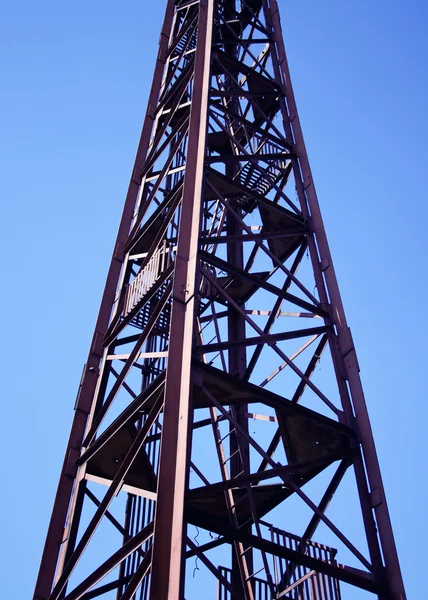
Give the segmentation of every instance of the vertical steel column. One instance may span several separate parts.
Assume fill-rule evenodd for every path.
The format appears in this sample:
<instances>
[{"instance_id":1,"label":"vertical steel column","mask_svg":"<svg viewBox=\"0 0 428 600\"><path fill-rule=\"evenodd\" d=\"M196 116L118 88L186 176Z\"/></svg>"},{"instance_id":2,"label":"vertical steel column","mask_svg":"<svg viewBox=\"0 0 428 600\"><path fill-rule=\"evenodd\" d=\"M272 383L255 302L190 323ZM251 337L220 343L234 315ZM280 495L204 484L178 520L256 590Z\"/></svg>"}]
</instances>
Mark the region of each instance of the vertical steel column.
<instances>
[{"instance_id":1,"label":"vertical steel column","mask_svg":"<svg viewBox=\"0 0 428 600\"><path fill-rule=\"evenodd\" d=\"M362 446L370 489L372 507L375 513L386 567L394 600L405 600L406 596L405 592L389 513L373 436L361 382L357 357L350 330L347 323L318 201L299 118L286 55L277 0L269 0L273 29L272 34L278 49L278 58L284 81L284 91L287 101L289 114L307 202L311 216L313 230L315 234L319 253L319 260L331 305L331 318L336 327L343 363L347 378L352 399L360 442Z\"/></svg>"},{"instance_id":2,"label":"vertical steel column","mask_svg":"<svg viewBox=\"0 0 428 600\"><path fill-rule=\"evenodd\" d=\"M230 452L230 479L240 476L243 470L247 475L250 471L249 443L236 432L234 426L229 424L230 438L229 448ZM246 346L231 346L228 352L228 363L229 373L240 378L244 378L247 366L247 359ZM231 305L228 309L227 324L229 341L245 339L245 332L246 326L245 319ZM229 264L234 266L244 271L244 245L242 240L227 244L227 260ZM236 548L232 546L232 558L231 583L237 597L244 594L243 585ZM242 231L238 222L230 212L226 214L226 227L228 236L242 236ZM235 417L243 429L248 433L248 405L240 404L235 409ZM232 179L237 173L239 168L235 163L226 164L226 174ZM236 14L236 2L232 1L228 6L229 14L225 10L224 19L234 18ZM244 555L250 576L253 571L252 551L248 550ZM239 99L230 97L228 107L232 112L239 113ZM226 50L235 59L237 52L237 47L231 44ZM229 85L233 90L233 83L226 78L226 90ZM241 213L238 207L236 212ZM231 73L235 77L236 73ZM233 136L234 131L230 131Z\"/></svg>"},{"instance_id":3,"label":"vertical steel column","mask_svg":"<svg viewBox=\"0 0 428 600\"><path fill-rule=\"evenodd\" d=\"M185 538L184 503L189 473L190 437L192 416L191 409L191 364L197 297L197 258L203 187L203 179L206 142L214 0L200 0L198 32L194 71L193 91L189 129L188 149L173 287L167 373L165 386L163 427L161 444L154 534L150 600L182 600L184 593L184 544Z\"/></svg>"}]
</instances>

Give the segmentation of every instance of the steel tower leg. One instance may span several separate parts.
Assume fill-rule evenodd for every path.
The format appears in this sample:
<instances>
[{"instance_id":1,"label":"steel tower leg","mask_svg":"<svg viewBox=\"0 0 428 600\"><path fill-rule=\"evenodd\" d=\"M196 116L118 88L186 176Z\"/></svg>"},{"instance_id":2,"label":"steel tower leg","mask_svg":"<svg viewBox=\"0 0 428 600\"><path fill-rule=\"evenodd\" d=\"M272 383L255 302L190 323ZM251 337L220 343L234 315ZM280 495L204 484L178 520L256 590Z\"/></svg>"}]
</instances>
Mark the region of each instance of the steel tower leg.
<instances>
[{"instance_id":1,"label":"steel tower leg","mask_svg":"<svg viewBox=\"0 0 428 600\"><path fill-rule=\"evenodd\" d=\"M172 293L168 370L166 376L164 404L163 434L161 444L153 544L151 600L163 599L176 600L184 597L184 557L186 526L184 520L184 506L186 489L188 485L188 468L190 452L190 438L192 422L191 407L191 372L192 344L197 313L198 277L198 247L200 226L208 112L210 69L214 0L199 0L198 35L195 56L192 107L189 123L188 141L189 145L183 187L180 227L178 232L177 253Z\"/></svg>"},{"instance_id":2,"label":"steel tower leg","mask_svg":"<svg viewBox=\"0 0 428 600\"><path fill-rule=\"evenodd\" d=\"M392 593L394 598L405 598L405 594L397 552L375 445L360 377L360 371L352 336L346 318L325 231L301 128L286 55L277 0L270 0L270 10L266 0L264 0L265 11L271 14L272 33L277 47L277 63L280 67L288 106L288 119L291 125L301 172L301 191L299 199L302 205L307 204L306 210L310 216L318 248L318 263L321 267L323 278L316 284L322 286L324 280L331 303L330 314L336 328L343 365L349 385L359 437L365 458L365 462L370 486L372 507L375 512Z\"/></svg>"},{"instance_id":3,"label":"steel tower leg","mask_svg":"<svg viewBox=\"0 0 428 600\"><path fill-rule=\"evenodd\" d=\"M174 0L169 0L161 33L159 51L149 98L147 113L139 142L134 165L115 244L87 362L84 368L76 402L74 417L49 525L35 589L35 600L43 600L49 597L55 574L60 548L64 542L63 535L77 473L75 462L80 453L88 415L91 409L100 365L100 359L103 354L102 340L107 330L112 312L116 304L115 297L124 258L123 248L129 232L140 184L139 174L143 165L152 130L155 109L157 104L174 10Z\"/></svg>"}]
</instances>

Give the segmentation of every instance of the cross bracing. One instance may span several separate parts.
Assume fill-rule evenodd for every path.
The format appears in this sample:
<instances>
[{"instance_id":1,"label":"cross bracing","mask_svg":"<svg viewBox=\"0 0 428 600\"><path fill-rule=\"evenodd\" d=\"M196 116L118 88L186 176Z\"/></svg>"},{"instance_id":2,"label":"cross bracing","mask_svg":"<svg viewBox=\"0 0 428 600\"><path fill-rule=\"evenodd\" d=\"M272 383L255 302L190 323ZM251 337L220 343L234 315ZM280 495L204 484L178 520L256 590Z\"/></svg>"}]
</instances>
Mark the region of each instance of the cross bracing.
<instances>
[{"instance_id":1,"label":"cross bracing","mask_svg":"<svg viewBox=\"0 0 428 600\"><path fill-rule=\"evenodd\" d=\"M207 573L207 598L257 600L268 599L340 600L353 588L382 599L405 599L387 506L360 380L357 357L343 309L303 139L288 70L276 0L168 0L160 41L159 52L146 116L92 344L79 389L76 410L35 593L38 600L75 600L99 597L150 600L199 597L190 574L195 567ZM343 516L343 502L355 527L350 530Z\"/></svg>"}]
</instances>

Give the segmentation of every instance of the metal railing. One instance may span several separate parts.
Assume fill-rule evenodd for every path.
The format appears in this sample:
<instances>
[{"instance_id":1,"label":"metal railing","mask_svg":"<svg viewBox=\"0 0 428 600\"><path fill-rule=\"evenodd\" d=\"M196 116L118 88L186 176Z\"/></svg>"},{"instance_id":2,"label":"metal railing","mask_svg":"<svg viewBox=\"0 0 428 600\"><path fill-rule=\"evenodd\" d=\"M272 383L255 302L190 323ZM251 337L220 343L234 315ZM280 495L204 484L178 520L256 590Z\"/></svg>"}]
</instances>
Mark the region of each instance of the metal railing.
<instances>
[{"instance_id":1,"label":"metal railing","mask_svg":"<svg viewBox=\"0 0 428 600\"><path fill-rule=\"evenodd\" d=\"M253 588L254 600L341 600L339 583L337 579L285 559L273 557L273 561L275 581L275 592L273 596L267 581L256 577L251 578ZM306 541L299 537L274 527L260 520L261 525L269 531L272 542L292 550L331 564L336 564L335 558L337 551L325 545L310 540ZM219 582L218 589L218 600L236 600L223 584ZM221 573L230 584L232 570L225 567L218 567Z\"/></svg>"},{"instance_id":2,"label":"metal railing","mask_svg":"<svg viewBox=\"0 0 428 600\"><path fill-rule=\"evenodd\" d=\"M170 265L173 260L172 253L172 249L166 246L166 241L162 246L155 251L143 269L138 274L132 282L128 285L126 290L122 315L126 317L130 312L141 300L157 280L165 269Z\"/></svg>"},{"instance_id":3,"label":"metal railing","mask_svg":"<svg viewBox=\"0 0 428 600\"><path fill-rule=\"evenodd\" d=\"M289 598L295 600L340 600L341 598L338 580L298 564L294 564L288 560L275 558L274 562L276 579L279 592L276 598ZM303 553L313 558L332 564L336 563L335 557L337 552L334 548L310 540L306 541L295 535L266 524L270 532L273 542L297 552Z\"/></svg>"}]
</instances>

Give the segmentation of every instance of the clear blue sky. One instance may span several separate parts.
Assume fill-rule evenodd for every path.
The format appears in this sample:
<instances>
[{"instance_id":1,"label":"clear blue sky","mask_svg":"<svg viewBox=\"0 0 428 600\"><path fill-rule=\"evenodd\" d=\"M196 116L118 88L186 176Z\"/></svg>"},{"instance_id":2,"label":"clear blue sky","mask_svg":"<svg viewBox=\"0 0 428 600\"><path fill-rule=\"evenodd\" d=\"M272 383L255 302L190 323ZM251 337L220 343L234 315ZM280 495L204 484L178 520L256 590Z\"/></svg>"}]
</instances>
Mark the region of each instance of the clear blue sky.
<instances>
[{"instance_id":1,"label":"clear blue sky","mask_svg":"<svg viewBox=\"0 0 428 600\"><path fill-rule=\"evenodd\" d=\"M0 597L21 600L31 597L82 367L85 360L145 108L165 2L141 0L74 2L16 0L2 3L0 26L0 185L3 217L2 272L3 458L0 528L3 537ZM307 144L348 316L355 339L409 598L428 598L421 571L427 559L426 541L426 424L428 420L426 381L428 218L425 178L427 173L428 39L428 6L424 0L343 2L338 0L295 2L279 0L290 64Z\"/></svg>"}]
</instances>

